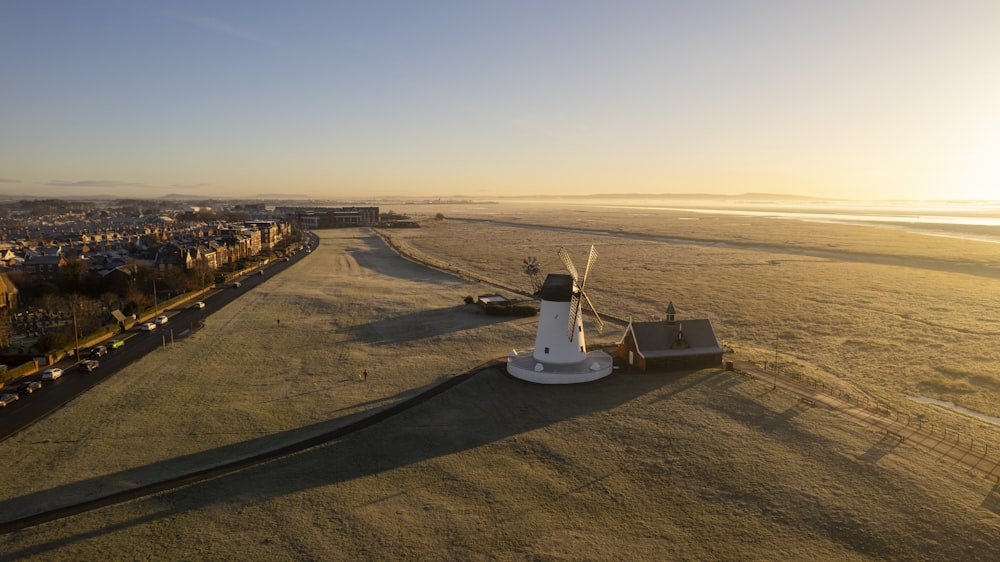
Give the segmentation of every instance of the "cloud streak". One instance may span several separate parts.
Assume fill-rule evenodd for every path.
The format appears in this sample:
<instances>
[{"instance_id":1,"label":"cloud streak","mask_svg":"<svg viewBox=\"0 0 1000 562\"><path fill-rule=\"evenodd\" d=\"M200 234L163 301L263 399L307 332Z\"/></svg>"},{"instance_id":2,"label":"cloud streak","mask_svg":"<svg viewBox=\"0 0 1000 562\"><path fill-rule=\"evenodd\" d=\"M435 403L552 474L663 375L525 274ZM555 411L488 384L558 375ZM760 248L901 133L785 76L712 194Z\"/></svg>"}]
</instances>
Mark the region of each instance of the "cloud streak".
<instances>
[{"instance_id":1,"label":"cloud streak","mask_svg":"<svg viewBox=\"0 0 1000 562\"><path fill-rule=\"evenodd\" d=\"M178 18L196 27L213 32L240 39L267 45L274 46L274 42L262 36L248 30L239 27L228 22L212 18L196 16L179 15Z\"/></svg>"},{"instance_id":2,"label":"cloud streak","mask_svg":"<svg viewBox=\"0 0 1000 562\"><path fill-rule=\"evenodd\" d=\"M163 16L210 33L274 48L283 47L280 43L253 31L226 21L211 17L168 11L159 11Z\"/></svg>"}]
</instances>

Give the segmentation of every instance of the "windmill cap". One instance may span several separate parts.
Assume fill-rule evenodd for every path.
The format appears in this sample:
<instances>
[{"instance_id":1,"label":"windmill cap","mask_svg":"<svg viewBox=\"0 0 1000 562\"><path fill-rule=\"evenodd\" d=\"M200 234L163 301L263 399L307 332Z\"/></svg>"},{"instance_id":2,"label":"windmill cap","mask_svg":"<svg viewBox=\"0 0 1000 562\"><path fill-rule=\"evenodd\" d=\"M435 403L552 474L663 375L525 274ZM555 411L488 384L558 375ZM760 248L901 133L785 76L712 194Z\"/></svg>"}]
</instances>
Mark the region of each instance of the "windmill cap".
<instances>
[{"instance_id":1,"label":"windmill cap","mask_svg":"<svg viewBox=\"0 0 1000 562\"><path fill-rule=\"evenodd\" d=\"M572 276L567 274L548 274L542 287L539 292L539 297L543 300L554 302L570 302L572 299L574 282Z\"/></svg>"}]
</instances>

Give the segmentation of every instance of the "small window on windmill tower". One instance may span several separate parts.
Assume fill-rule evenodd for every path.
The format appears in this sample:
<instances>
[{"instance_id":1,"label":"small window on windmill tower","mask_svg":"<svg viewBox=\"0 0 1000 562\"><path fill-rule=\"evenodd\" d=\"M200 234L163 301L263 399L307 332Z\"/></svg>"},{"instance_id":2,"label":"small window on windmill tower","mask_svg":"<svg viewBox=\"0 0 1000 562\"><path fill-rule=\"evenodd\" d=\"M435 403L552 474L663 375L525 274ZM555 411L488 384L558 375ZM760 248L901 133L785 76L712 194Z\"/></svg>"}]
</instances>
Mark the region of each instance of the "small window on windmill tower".
<instances>
[{"instance_id":1,"label":"small window on windmill tower","mask_svg":"<svg viewBox=\"0 0 1000 562\"><path fill-rule=\"evenodd\" d=\"M549 347L545 347L544 349L544 353L547 354L549 353Z\"/></svg>"}]
</instances>

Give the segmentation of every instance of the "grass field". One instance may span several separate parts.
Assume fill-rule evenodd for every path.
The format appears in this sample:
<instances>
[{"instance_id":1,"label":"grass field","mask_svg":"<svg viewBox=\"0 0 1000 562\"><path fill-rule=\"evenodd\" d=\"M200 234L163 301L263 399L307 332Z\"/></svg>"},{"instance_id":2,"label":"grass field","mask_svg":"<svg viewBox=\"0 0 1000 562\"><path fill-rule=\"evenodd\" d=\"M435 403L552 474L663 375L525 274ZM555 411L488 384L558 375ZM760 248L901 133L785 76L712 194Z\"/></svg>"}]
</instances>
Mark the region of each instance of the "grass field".
<instances>
[{"instance_id":1,"label":"grass field","mask_svg":"<svg viewBox=\"0 0 1000 562\"><path fill-rule=\"evenodd\" d=\"M397 417L324 446L218 479L20 531L0 539L0 558L85 559L451 559L472 560L769 559L992 559L1000 533L1000 487L829 411L803 407L794 397L717 370L652 375L618 374L593 384L562 389L517 382L495 367ZM637 321L659 318L670 299L683 316L711 317L721 337L740 357L771 361L778 347L779 365L912 410L989 443L997 428L976 419L904 399L920 394L1000 417L996 338L997 278L989 276L990 245L848 227L652 212L622 220L617 210L489 206L425 207L450 218L390 234L426 255L507 285L528 288L522 258L537 256L544 272L562 272L555 250L564 245L581 266L591 243L601 252L588 286L600 311ZM490 317L461 302L464 296L496 291L492 286L433 271L399 258L367 230L321 231L322 244L310 257L210 317L204 330L147 358L3 445L0 515L6 520L256 453L349 423L455 374L533 342L535 320ZM616 342L622 327L611 322L604 334L587 334L592 346Z\"/></svg>"},{"instance_id":2,"label":"grass field","mask_svg":"<svg viewBox=\"0 0 1000 562\"><path fill-rule=\"evenodd\" d=\"M562 271L555 250L564 245L582 264L591 243L601 252L590 285L599 308L608 314L644 321L662 317L667 300L673 300L681 315L712 318L721 337L744 354L771 360L777 345L780 366L806 370L820 368L809 374L847 383L883 401L897 403L902 395L928 395L1000 418L1000 349L994 343L1000 332L1000 320L992 313L1000 304L1000 269L990 266L1000 262L1000 247L994 244L918 235L880 229L741 217L692 217L678 211L620 217L605 209L577 209L567 217L529 207L506 210L500 208L450 208L453 215L487 216L501 225L455 221L432 222L419 231L393 231L392 235L441 260L458 264L514 286L529 287L520 265L524 256L537 255L544 272ZM743 246L666 242L654 238L683 236L690 241L720 240L727 227L749 245ZM510 225L516 222L571 226L575 232L543 231ZM821 248L820 240L836 240L836 258L803 248ZM925 257L907 259L923 245ZM880 251L874 255L871 240L878 240ZM467 241L480 239L488 250ZM982 262L971 268L969 255Z\"/></svg>"}]
</instances>

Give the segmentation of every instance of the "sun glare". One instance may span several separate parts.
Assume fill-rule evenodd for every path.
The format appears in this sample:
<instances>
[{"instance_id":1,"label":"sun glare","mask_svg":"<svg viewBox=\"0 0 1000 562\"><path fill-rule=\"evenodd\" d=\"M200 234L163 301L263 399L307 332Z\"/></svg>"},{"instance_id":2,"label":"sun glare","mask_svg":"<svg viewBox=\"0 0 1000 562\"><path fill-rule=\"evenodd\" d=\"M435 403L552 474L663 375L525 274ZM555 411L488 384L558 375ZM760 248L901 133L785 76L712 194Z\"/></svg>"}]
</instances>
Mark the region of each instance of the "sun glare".
<instances>
[{"instance_id":1,"label":"sun glare","mask_svg":"<svg viewBox=\"0 0 1000 562\"><path fill-rule=\"evenodd\" d=\"M1000 151L1000 116L1000 115L983 121L979 126L978 134L970 138L969 145L961 150L958 160L957 175L952 188L953 192L946 197L950 199L958 199L988 201L1000 201L1000 161L996 157Z\"/></svg>"}]
</instances>

